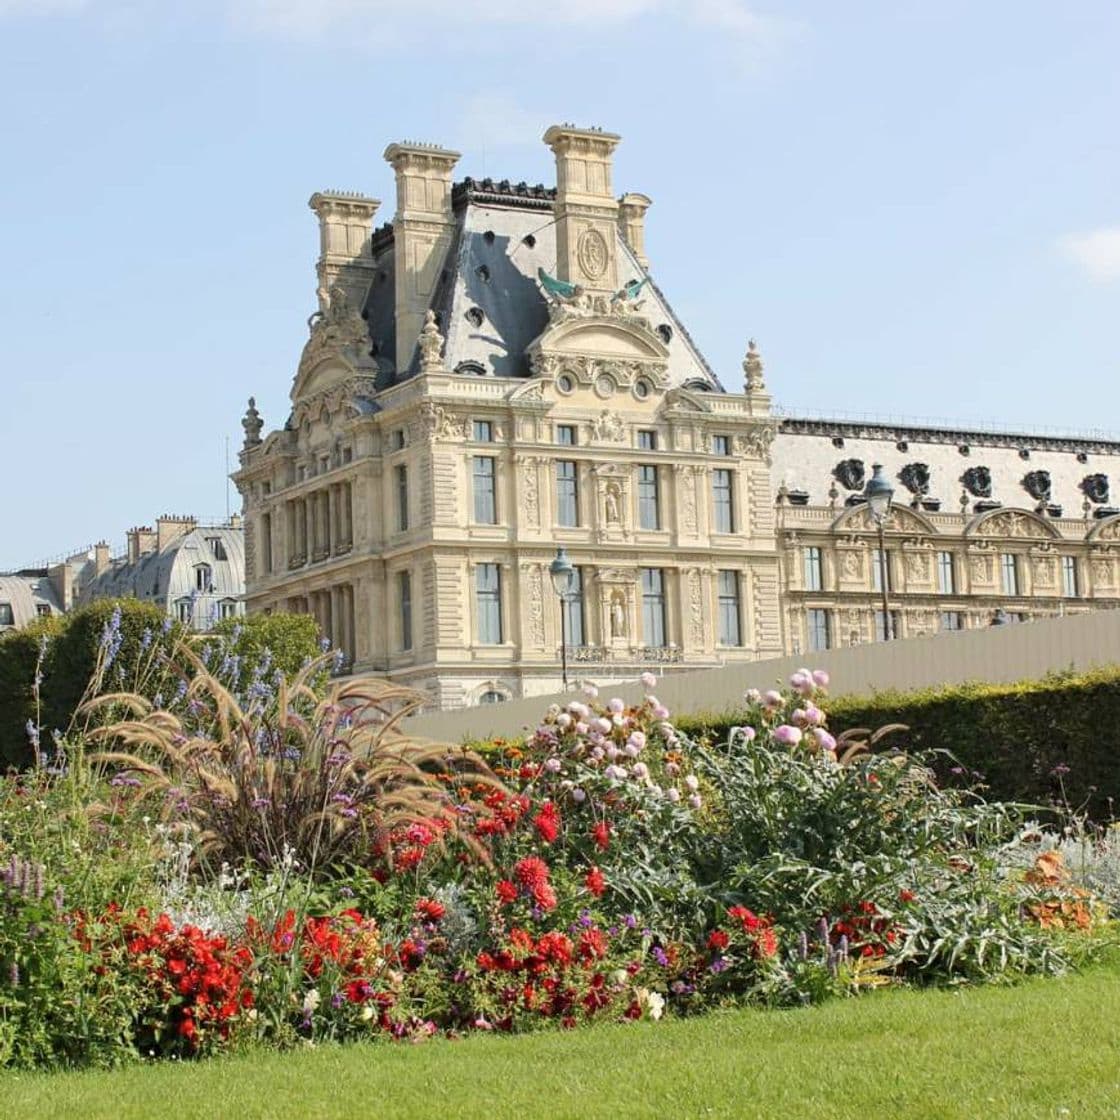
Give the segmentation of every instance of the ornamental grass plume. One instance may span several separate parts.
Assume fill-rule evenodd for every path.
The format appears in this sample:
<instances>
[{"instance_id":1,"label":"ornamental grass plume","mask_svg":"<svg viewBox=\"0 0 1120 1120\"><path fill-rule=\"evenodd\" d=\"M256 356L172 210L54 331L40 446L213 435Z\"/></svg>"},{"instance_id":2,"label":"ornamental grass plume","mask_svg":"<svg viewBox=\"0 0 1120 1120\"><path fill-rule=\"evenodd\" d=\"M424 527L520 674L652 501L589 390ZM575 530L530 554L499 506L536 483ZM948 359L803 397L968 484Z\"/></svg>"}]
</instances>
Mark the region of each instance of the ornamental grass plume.
<instances>
[{"instance_id":1,"label":"ornamental grass plume","mask_svg":"<svg viewBox=\"0 0 1120 1120\"><path fill-rule=\"evenodd\" d=\"M140 779L137 797L159 803L162 817L194 827L200 852L232 864L247 861L268 869L290 867L292 859L308 873L344 861L366 866L393 857L382 840L399 830L425 826L438 846L454 834L485 860L485 849L465 830L458 830L454 803L437 775L455 771L476 783L503 788L479 755L465 748L416 740L400 729L401 720L426 702L422 693L381 681L361 680L337 684L321 697L311 685L331 656L316 659L290 680L281 680L271 701L246 710L194 652L184 646L179 652L191 669L185 717L159 708L138 694L113 694L95 698L86 705L91 712L104 705L129 712L129 717L91 731L88 737L103 748L89 760Z\"/></svg>"}]
</instances>

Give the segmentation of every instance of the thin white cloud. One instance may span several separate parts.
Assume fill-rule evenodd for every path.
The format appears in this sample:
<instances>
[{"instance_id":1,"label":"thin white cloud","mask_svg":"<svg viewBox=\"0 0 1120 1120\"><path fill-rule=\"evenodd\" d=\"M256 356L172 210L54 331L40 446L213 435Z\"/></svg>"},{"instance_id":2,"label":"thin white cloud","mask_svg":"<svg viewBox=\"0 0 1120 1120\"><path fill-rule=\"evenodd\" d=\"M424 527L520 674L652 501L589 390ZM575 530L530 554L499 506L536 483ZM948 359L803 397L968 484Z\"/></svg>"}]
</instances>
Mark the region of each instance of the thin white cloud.
<instances>
[{"instance_id":1,"label":"thin white cloud","mask_svg":"<svg viewBox=\"0 0 1120 1120\"><path fill-rule=\"evenodd\" d=\"M1085 233L1068 235L1060 239L1059 246L1066 255L1080 265L1091 279L1098 282L1107 282L1120 279L1120 226L1105 227Z\"/></svg>"}]
</instances>

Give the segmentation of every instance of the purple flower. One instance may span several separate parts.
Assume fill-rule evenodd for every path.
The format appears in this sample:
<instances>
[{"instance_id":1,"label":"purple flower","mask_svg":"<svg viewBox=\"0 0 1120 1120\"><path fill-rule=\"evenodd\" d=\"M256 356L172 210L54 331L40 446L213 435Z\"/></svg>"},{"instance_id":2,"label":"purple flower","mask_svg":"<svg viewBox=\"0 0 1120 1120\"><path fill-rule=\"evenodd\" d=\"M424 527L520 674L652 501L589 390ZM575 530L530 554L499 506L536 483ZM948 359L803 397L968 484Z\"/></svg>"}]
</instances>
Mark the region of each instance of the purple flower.
<instances>
[{"instance_id":1,"label":"purple flower","mask_svg":"<svg viewBox=\"0 0 1120 1120\"><path fill-rule=\"evenodd\" d=\"M627 914L623 919L625 926L629 929L634 929L637 925L637 920L635 915L631 914Z\"/></svg>"},{"instance_id":2,"label":"purple flower","mask_svg":"<svg viewBox=\"0 0 1120 1120\"><path fill-rule=\"evenodd\" d=\"M656 962L663 967L668 966L669 962L668 957L663 948L659 946L654 946L651 950L651 954Z\"/></svg>"},{"instance_id":3,"label":"purple flower","mask_svg":"<svg viewBox=\"0 0 1120 1120\"><path fill-rule=\"evenodd\" d=\"M786 745L794 746L800 743L802 739L802 732L799 728L787 724L783 724L775 728L773 732L773 736L776 741Z\"/></svg>"},{"instance_id":4,"label":"purple flower","mask_svg":"<svg viewBox=\"0 0 1120 1120\"><path fill-rule=\"evenodd\" d=\"M716 956L708 967L713 974L717 974L726 970L728 966L726 959L721 956Z\"/></svg>"}]
</instances>

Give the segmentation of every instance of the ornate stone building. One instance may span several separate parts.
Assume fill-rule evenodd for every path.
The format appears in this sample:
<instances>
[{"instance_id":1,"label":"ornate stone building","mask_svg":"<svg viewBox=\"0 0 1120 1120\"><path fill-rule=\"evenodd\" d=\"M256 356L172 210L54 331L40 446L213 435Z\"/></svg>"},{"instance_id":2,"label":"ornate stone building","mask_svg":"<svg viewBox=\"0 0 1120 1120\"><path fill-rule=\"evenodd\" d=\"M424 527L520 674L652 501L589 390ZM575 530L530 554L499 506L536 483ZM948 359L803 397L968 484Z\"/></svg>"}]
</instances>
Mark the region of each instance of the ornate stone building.
<instances>
[{"instance_id":1,"label":"ornate stone building","mask_svg":"<svg viewBox=\"0 0 1120 1120\"><path fill-rule=\"evenodd\" d=\"M604 680L632 678L651 665L695 668L781 654L777 552L769 453L775 430L757 351L748 352L744 393L726 393L647 272L642 231L648 197L611 191L613 134L562 126L544 135L556 159L557 188L469 180L451 184L458 153L406 142L384 152L397 177L394 221L370 233L377 200L338 192L316 193L309 202L319 221L318 301L291 391L292 411L283 428L267 434L251 401L237 482L245 507L248 609L310 611L359 672L371 672L426 689L446 708L552 691L560 685L560 609L547 568L562 545L577 570L565 614L573 672Z\"/></svg>"},{"instance_id":2,"label":"ornate stone building","mask_svg":"<svg viewBox=\"0 0 1120 1120\"><path fill-rule=\"evenodd\" d=\"M1056 437L857 423L823 419L784 419L773 448L773 471L782 562L783 636L789 653L883 639L885 627L880 588L885 575L892 633L901 638L992 624L994 618L1011 622L1120 605L1120 510L1112 505L1111 480L1120 464L1120 444L1101 439ZM894 507L884 532L885 572L876 527L860 495L877 462L895 487Z\"/></svg>"}]
</instances>

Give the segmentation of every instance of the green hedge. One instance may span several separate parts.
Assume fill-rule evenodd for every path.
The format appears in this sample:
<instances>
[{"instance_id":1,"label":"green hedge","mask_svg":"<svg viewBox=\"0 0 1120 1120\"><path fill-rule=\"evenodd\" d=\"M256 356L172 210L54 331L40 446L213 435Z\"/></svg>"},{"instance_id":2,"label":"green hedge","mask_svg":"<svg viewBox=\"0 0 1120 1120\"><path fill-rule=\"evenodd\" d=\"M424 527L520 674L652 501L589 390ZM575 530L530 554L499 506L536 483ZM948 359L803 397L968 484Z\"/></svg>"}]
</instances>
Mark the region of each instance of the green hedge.
<instances>
[{"instance_id":1,"label":"green hedge","mask_svg":"<svg viewBox=\"0 0 1120 1120\"><path fill-rule=\"evenodd\" d=\"M30 720L42 728L43 747L50 747L52 729L66 730L71 723L95 669L103 633L115 610L120 610L120 649L104 683L103 691L134 690L139 686L135 674L143 646L160 645L169 653L184 632L178 624L172 625L156 605L134 599L97 600L64 616L38 621L25 629L0 635L0 769L30 766L33 756L26 726ZM277 614L221 622L211 634L224 636L249 672L259 662L265 648L272 650L272 667L290 676L319 653L317 624L311 616ZM149 653L144 659L152 662L150 677L140 689L151 696L162 690L174 689L180 678L175 670L161 672ZM36 712L33 685L42 637L48 639L41 669L40 708Z\"/></svg>"},{"instance_id":2,"label":"green hedge","mask_svg":"<svg viewBox=\"0 0 1120 1120\"><path fill-rule=\"evenodd\" d=\"M939 749L950 752L968 772L968 781L978 772L987 797L1048 806L1063 794L1074 807L1084 805L1095 820L1114 819L1120 806L1120 668L1062 675L1008 685L970 684L904 693L895 691L833 699L826 705L833 734L852 728L877 728L894 721L908 725L909 731L891 736L884 744L904 749ZM676 722L689 733L725 736L729 727L746 722L742 712L681 718ZM947 783L964 783L966 776L952 773L956 763L946 757L938 763L939 777Z\"/></svg>"}]
</instances>

